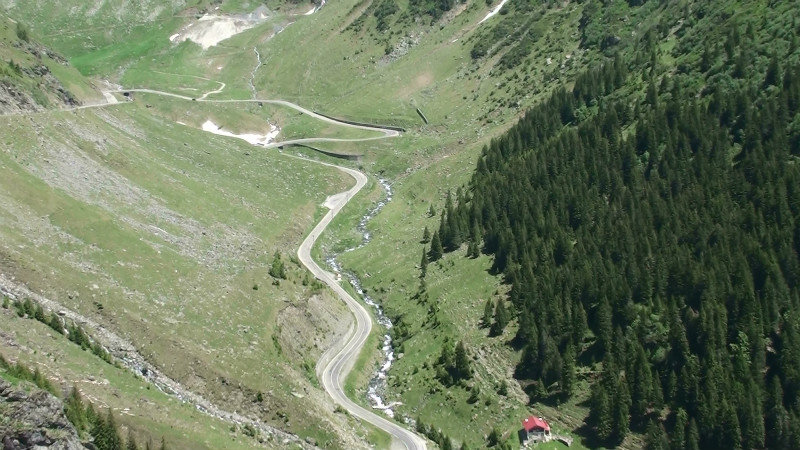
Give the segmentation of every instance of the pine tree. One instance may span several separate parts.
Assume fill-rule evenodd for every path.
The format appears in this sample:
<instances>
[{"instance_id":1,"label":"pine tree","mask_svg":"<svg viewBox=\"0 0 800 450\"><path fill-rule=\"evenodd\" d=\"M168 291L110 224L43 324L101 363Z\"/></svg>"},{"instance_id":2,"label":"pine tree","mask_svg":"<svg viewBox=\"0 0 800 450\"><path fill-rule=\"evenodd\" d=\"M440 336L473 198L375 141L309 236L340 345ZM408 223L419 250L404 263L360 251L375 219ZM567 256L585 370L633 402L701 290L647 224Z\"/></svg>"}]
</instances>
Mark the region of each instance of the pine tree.
<instances>
[{"instance_id":1,"label":"pine tree","mask_svg":"<svg viewBox=\"0 0 800 450\"><path fill-rule=\"evenodd\" d=\"M614 444L620 444L628 434L630 421L629 417L630 395L626 383L622 380L617 387L616 394L612 402L612 413L613 429L611 438Z\"/></svg>"},{"instance_id":2,"label":"pine tree","mask_svg":"<svg viewBox=\"0 0 800 450\"><path fill-rule=\"evenodd\" d=\"M54 312L52 312L48 321L48 325L55 331L60 334L63 334L63 330L64 328L61 320L59 316Z\"/></svg>"},{"instance_id":3,"label":"pine tree","mask_svg":"<svg viewBox=\"0 0 800 450\"><path fill-rule=\"evenodd\" d=\"M423 248L420 265L420 274L419 278L425 278L426 274L427 274L428 260L427 252L426 248L423 247Z\"/></svg>"},{"instance_id":4,"label":"pine tree","mask_svg":"<svg viewBox=\"0 0 800 450\"><path fill-rule=\"evenodd\" d=\"M437 377L443 385L452 385L453 381L453 368L455 364L454 359L455 359L454 352L452 345L449 341L445 341L442 346L442 350L438 360L438 364L436 369Z\"/></svg>"},{"instance_id":5,"label":"pine tree","mask_svg":"<svg viewBox=\"0 0 800 450\"><path fill-rule=\"evenodd\" d=\"M700 446L700 440L699 431L696 423L694 418L690 418L686 441L686 450L699 450Z\"/></svg>"},{"instance_id":6,"label":"pine tree","mask_svg":"<svg viewBox=\"0 0 800 450\"><path fill-rule=\"evenodd\" d=\"M470 360L465 347L463 341L459 341L455 349L454 366L455 378L460 380L465 379L470 379L472 372L470 365Z\"/></svg>"},{"instance_id":7,"label":"pine tree","mask_svg":"<svg viewBox=\"0 0 800 450\"><path fill-rule=\"evenodd\" d=\"M69 393L65 402L65 414L67 418L75 427L79 433L87 429L88 425L88 421L82 399L78 390L74 385Z\"/></svg>"},{"instance_id":8,"label":"pine tree","mask_svg":"<svg viewBox=\"0 0 800 450\"><path fill-rule=\"evenodd\" d=\"M107 435L108 449L118 449L122 448L122 440L119 434L115 420L112 411L109 409L106 420Z\"/></svg>"},{"instance_id":9,"label":"pine tree","mask_svg":"<svg viewBox=\"0 0 800 450\"><path fill-rule=\"evenodd\" d=\"M466 256L470 258L476 258L480 255L480 251L479 246L476 242L471 240L468 244L467 252Z\"/></svg>"},{"instance_id":10,"label":"pine tree","mask_svg":"<svg viewBox=\"0 0 800 450\"><path fill-rule=\"evenodd\" d=\"M490 333L493 336L498 336L502 334L510 319L509 314L505 307L504 302L501 298L497 303L494 314L494 321L491 328Z\"/></svg>"},{"instance_id":11,"label":"pine tree","mask_svg":"<svg viewBox=\"0 0 800 450\"><path fill-rule=\"evenodd\" d=\"M440 445L441 450L453 450L453 445L452 440L448 437L444 437L442 441L442 445Z\"/></svg>"},{"instance_id":12,"label":"pine tree","mask_svg":"<svg viewBox=\"0 0 800 450\"><path fill-rule=\"evenodd\" d=\"M612 436L613 428L613 421L611 413L611 407L608 396L605 389L598 384L593 393L590 411L597 438L602 442L608 442Z\"/></svg>"},{"instance_id":13,"label":"pine tree","mask_svg":"<svg viewBox=\"0 0 800 450\"><path fill-rule=\"evenodd\" d=\"M501 440L501 434L497 428L492 428L492 429L487 438L487 446L490 447L494 446L499 444Z\"/></svg>"},{"instance_id":14,"label":"pine tree","mask_svg":"<svg viewBox=\"0 0 800 450\"><path fill-rule=\"evenodd\" d=\"M632 344L635 348L634 360L632 370L630 371L631 381L631 392L632 402L631 413L635 425L641 427L646 418L652 393L652 379L644 349L639 341L635 340Z\"/></svg>"},{"instance_id":15,"label":"pine tree","mask_svg":"<svg viewBox=\"0 0 800 450\"><path fill-rule=\"evenodd\" d=\"M430 242L431 236L429 229L427 226L425 226L422 238L421 243L426 244Z\"/></svg>"},{"instance_id":16,"label":"pine tree","mask_svg":"<svg viewBox=\"0 0 800 450\"><path fill-rule=\"evenodd\" d=\"M563 366L561 372L561 376L560 385L562 393L565 398L569 398L573 393L575 382L575 357L576 359L574 348L571 342L569 342L565 351L563 359Z\"/></svg>"},{"instance_id":17,"label":"pine tree","mask_svg":"<svg viewBox=\"0 0 800 450\"><path fill-rule=\"evenodd\" d=\"M430 204L428 212L428 217L434 217L436 214L436 212L432 204Z\"/></svg>"},{"instance_id":18,"label":"pine tree","mask_svg":"<svg viewBox=\"0 0 800 450\"><path fill-rule=\"evenodd\" d=\"M654 420L651 420L648 425L645 440L645 450L669 450L669 443L665 432L662 426Z\"/></svg>"},{"instance_id":19,"label":"pine tree","mask_svg":"<svg viewBox=\"0 0 800 450\"><path fill-rule=\"evenodd\" d=\"M487 299L484 308L483 317L482 315L481 323L483 327L488 327L491 325L491 321L493 316L494 309L494 305L491 299Z\"/></svg>"},{"instance_id":20,"label":"pine tree","mask_svg":"<svg viewBox=\"0 0 800 450\"><path fill-rule=\"evenodd\" d=\"M767 70L764 83L765 87L772 85L777 86L780 81L781 74L781 70L779 64L777 56L773 54L770 60Z\"/></svg>"},{"instance_id":21,"label":"pine tree","mask_svg":"<svg viewBox=\"0 0 800 450\"><path fill-rule=\"evenodd\" d=\"M596 334L603 356L612 350L612 337L613 333L612 326L612 313L607 298L603 297L599 306L597 314Z\"/></svg>"},{"instance_id":22,"label":"pine tree","mask_svg":"<svg viewBox=\"0 0 800 450\"><path fill-rule=\"evenodd\" d=\"M437 261L442 257L443 253L443 249L441 241L439 235L439 231L435 231L432 238L431 243L431 248L429 253L430 261Z\"/></svg>"},{"instance_id":23,"label":"pine tree","mask_svg":"<svg viewBox=\"0 0 800 450\"><path fill-rule=\"evenodd\" d=\"M272 277L285 280L287 277L285 266L281 258L280 252L276 250L273 257L273 261L270 268L269 273Z\"/></svg>"},{"instance_id":24,"label":"pine tree","mask_svg":"<svg viewBox=\"0 0 800 450\"><path fill-rule=\"evenodd\" d=\"M33 318L40 322L45 323L46 319L44 311L41 305L37 304L34 309L34 314Z\"/></svg>"},{"instance_id":25,"label":"pine tree","mask_svg":"<svg viewBox=\"0 0 800 450\"><path fill-rule=\"evenodd\" d=\"M688 415L683 408L679 408L675 415L675 423L671 434L670 449L673 450L683 450L686 446L686 428L688 424Z\"/></svg>"}]
</instances>

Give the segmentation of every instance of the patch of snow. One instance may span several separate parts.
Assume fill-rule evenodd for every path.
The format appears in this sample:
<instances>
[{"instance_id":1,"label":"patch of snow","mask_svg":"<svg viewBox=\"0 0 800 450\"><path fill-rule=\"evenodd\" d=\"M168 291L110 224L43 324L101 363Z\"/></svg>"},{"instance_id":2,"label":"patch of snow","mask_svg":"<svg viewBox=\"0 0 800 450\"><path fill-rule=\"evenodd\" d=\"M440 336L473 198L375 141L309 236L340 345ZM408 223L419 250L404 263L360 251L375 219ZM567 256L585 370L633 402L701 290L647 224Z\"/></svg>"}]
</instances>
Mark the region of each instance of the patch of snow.
<instances>
[{"instance_id":1,"label":"patch of snow","mask_svg":"<svg viewBox=\"0 0 800 450\"><path fill-rule=\"evenodd\" d=\"M119 103L117 99L113 94L109 92L103 91L102 93L104 97L106 100L107 104L114 104Z\"/></svg>"},{"instance_id":2,"label":"patch of snow","mask_svg":"<svg viewBox=\"0 0 800 450\"><path fill-rule=\"evenodd\" d=\"M234 16L227 16L212 14L205 14L196 21L186 26L179 32L170 37L170 42L182 42L186 40L190 40L198 44L205 50L216 45L221 42L258 25L270 17L270 11L265 7L260 7L252 13L246 15Z\"/></svg>"},{"instance_id":3,"label":"patch of snow","mask_svg":"<svg viewBox=\"0 0 800 450\"><path fill-rule=\"evenodd\" d=\"M479 23L479 24L484 22L498 13L499 13L503 6L506 4L508 0L502 0L500 4L489 12Z\"/></svg>"},{"instance_id":4,"label":"patch of snow","mask_svg":"<svg viewBox=\"0 0 800 450\"><path fill-rule=\"evenodd\" d=\"M265 135L250 133L236 134L223 130L213 122L211 120L207 120L202 126L202 130L215 134L229 137L233 137L244 140L253 145L265 146L270 143L276 138L280 131L280 129L274 125L270 125L270 131Z\"/></svg>"},{"instance_id":5,"label":"patch of snow","mask_svg":"<svg viewBox=\"0 0 800 450\"><path fill-rule=\"evenodd\" d=\"M327 2L324 0L322 0L319 5L317 5L311 8L308 12L304 13L305 16L308 16L313 14L320 10L325 4Z\"/></svg>"}]
</instances>

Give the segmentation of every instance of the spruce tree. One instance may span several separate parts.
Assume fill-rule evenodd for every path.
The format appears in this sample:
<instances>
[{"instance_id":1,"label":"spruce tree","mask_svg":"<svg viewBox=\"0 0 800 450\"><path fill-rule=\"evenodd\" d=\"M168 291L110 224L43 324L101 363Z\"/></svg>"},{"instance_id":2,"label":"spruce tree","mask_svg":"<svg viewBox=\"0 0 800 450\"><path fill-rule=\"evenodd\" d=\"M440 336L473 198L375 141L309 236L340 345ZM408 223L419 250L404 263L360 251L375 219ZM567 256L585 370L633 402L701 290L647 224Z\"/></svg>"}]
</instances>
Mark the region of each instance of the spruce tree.
<instances>
[{"instance_id":1,"label":"spruce tree","mask_svg":"<svg viewBox=\"0 0 800 450\"><path fill-rule=\"evenodd\" d=\"M502 299L499 299L497 303L494 314L494 321L491 328L490 333L493 336L498 336L502 334L510 319L509 314Z\"/></svg>"},{"instance_id":2,"label":"spruce tree","mask_svg":"<svg viewBox=\"0 0 800 450\"><path fill-rule=\"evenodd\" d=\"M442 257L443 253L443 249L441 241L439 235L439 231L435 231L431 240L431 248L429 252L430 261L437 261Z\"/></svg>"},{"instance_id":3,"label":"spruce tree","mask_svg":"<svg viewBox=\"0 0 800 450\"><path fill-rule=\"evenodd\" d=\"M648 424L645 439L645 450L669 450L670 448L666 433L661 425L656 420L651 420Z\"/></svg>"},{"instance_id":4,"label":"spruce tree","mask_svg":"<svg viewBox=\"0 0 800 450\"><path fill-rule=\"evenodd\" d=\"M488 327L491 325L491 321L493 316L494 309L494 305L491 299L487 299L484 308L483 317L482 315L481 323L483 327Z\"/></svg>"},{"instance_id":5,"label":"spruce tree","mask_svg":"<svg viewBox=\"0 0 800 450\"><path fill-rule=\"evenodd\" d=\"M686 439L686 443L685 450L700 450L700 440L699 431L697 425L694 418L690 418L689 425Z\"/></svg>"},{"instance_id":6,"label":"spruce tree","mask_svg":"<svg viewBox=\"0 0 800 450\"><path fill-rule=\"evenodd\" d=\"M48 325L55 331L60 334L63 334L63 325L61 320L59 316L54 312L52 312L48 321Z\"/></svg>"},{"instance_id":7,"label":"spruce tree","mask_svg":"<svg viewBox=\"0 0 800 450\"><path fill-rule=\"evenodd\" d=\"M605 389L598 384L593 393L590 411L595 430L596 437L602 442L608 442L612 436L613 428L613 423L611 407L608 395Z\"/></svg>"},{"instance_id":8,"label":"spruce tree","mask_svg":"<svg viewBox=\"0 0 800 450\"><path fill-rule=\"evenodd\" d=\"M460 380L465 379L470 379L472 372L470 365L470 360L465 347L463 341L459 341L455 349L454 366L455 378Z\"/></svg>"},{"instance_id":9,"label":"spruce tree","mask_svg":"<svg viewBox=\"0 0 800 450\"><path fill-rule=\"evenodd\" d=\"M575 357L576 359L574 347L570 341L567 346L563 359L563 363L561 373L560 387L563 395L565 398L569 398L573 393L575 382Z\"/></svg>"},{"instance_id":10,"label":"spruce tree","mask_svg":"<svg viewBox=\"0 0 800 450\"><path fill-rule=\"evenodd\" d=\"M276 250L273 257L273 261L270 268L269 273L272 277L279 279L286 279L287 277L285 266L281 258L280 252Z\"/></svg>"},{"instance_id":11,"label":"spruce tree","mask_svg":"<svg viewBox=\"0 0 800 450\"><path fill-rule=\"evenodd\" d=\"M670 437L670 444L669 448L672 450L684 450L686 446L686 428L688 424L688 414L683 408L679 408L675 415L675 422Z\"/></svg>"},{"instance_id":12,"label":"spruce tree","mask_svg":"<svg viewBox=\"0 0 800 450\"><path fill-rule=\"evenodd\" d=\"M429 229L427 226L425 226L422 238L421 243L426 244L430 242L431 236Z\"/></svg>"},{"instance_id":13,"label":"spruce tree","mask_svg":"<svg viewBox=\"0 0 800 450\"><path fill-rule=\"evenodd\" d=\"M626 383L622 380L618 385L612 403L612 422L613 420L612 442L616 445L620 444L628 434L630 421L629 417L630 397Z\"/></svg>"},{"instance_id":14,"label":"spruce tree","mask_svg":"<svg viewBox=\"0 0 800 450\"><path fill-rule=\"evenodd\" d=\"M75 426L76 430L80 433L86 430L89 424L87 420L86 413L81 396L77 388L73 386L66 399L64 408L67 419Z\"/></svg>"},{"instance_id":15,"label":"spruce tree","mask_svg":"<svg viewBox=\"0 0 800 450\"><path fill-rule=\"evenodd\" d=\"M424 246L423 248L420 265L420 274L419 278L425 278L425 277L427 273L428 261L428 255L427 257L428 252Z\"/></svg>"}]
</instances>

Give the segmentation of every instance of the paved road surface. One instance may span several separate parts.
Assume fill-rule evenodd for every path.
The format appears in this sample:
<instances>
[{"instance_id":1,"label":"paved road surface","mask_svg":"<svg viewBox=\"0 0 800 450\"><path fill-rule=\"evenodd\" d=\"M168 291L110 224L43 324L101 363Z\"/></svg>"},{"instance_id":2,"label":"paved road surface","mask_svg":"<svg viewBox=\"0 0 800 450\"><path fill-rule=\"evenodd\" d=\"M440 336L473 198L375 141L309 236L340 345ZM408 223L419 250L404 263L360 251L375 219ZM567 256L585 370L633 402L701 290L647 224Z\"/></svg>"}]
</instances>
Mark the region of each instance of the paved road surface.
<instances>
[{"instance_id":1,"label":"paved road surface","mask_svg":"<svg viewBox=\"0 0 800 450\"><path fill-rule=\"evenodd\" d=\"M367 178L363 173L344 167L321 163L338 169L350 175L356 180L356 184L342 195L337 196L333 204L327 204L331 209L315 227L302 243L297 252L299 259L315 276L326 284L345 302L356 318L355 326L335 345L320 358L316 368L317 374L325 389L334 400L353 415L372 424L390 434L393 439L393 448L405 448L411 450L426 450L426 442L423 438L403 427L357 404L348 398L344 391L344 381L359 355L372 328L372 319L364 306L353 298L333 277L330 273L322 269L312 258L310 253L315 241L348 201L366 184Z\"/></svg>"},{"instance_id":2,"label":"paved road surface","mask_svg":"<svg viewBox=\"0 0 800 450\"><path fill-rule=\"evenodd\" d=\"M327 206L331 208L301 244L297 253L300 260L315 276L331 288L347 305L356 318L355 325L330 349L323 354L316 367L317 374L328 394L352 415L368 422L391 435L393 448L413 450L426 450L426 441L415 433L357 404L348 398L344 391L344 381L359 355L372 328L372 320L367 310L336 282L332 274L320 268L310 255L311 250L318 237L349 200L366 184L367 178L363 173L349 168L312 160L306 160L339 169L353 177L357 182L351 189L335 197ZM107 102L70 108L64 110L76 110L109 106L118 103L112 93L140 92L171 97L184 100L214 103L264 103L282 105L296 110L322 121L352 128L383 132L381 137L355 139L307 138L269 144L268 148L294 143L304 143L324 141L335 142L354 142L388 138L399 136L399 131L347 123L321 115L290 102L282 100L254 99L246 100L226 100L206 99L207 95L220 92L225 87L223 83L218 90L208 92L198 99L178 94L148 89L121 89L102 92Z\"/></svg>"}]
</instances>

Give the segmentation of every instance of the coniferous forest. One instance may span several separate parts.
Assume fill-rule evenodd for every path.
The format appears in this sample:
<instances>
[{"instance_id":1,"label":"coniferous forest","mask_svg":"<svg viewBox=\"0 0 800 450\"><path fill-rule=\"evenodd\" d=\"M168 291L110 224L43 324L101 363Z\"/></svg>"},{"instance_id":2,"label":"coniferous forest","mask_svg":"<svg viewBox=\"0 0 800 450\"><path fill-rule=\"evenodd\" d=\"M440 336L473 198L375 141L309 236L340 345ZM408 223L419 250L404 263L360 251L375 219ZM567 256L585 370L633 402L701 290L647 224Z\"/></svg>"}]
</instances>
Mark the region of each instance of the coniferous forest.
<instances>
[{"instance_id":1,"label":"coniferous forest","mask_svg":"<svg viewBox=\"0 0 800 450\"><path fill-rule=\"evenodd\" d=\"M760 15L743 17L724 2L703 1L665 7L684 8L653 26L632 45L606 51L606 58L532 109L513 128L484 148L469 185L447 201L434 237L446 253L466 244L469 257L481 252L494 255L492 269L510 285L507 306L520 328L509 343L522 353L515 374L533 401L559 401L572 396L578 368L591 377L590 413L586 423L587 435L598 445L617 445L631 432L644 433L648 448L800 448L800 115L800 69L796 2L768 2ZM605 16L602 4L582 23L585 32ZM678 33L674 49L659 46L673 33ZM494 323L492 333L501 333L507 318ZM599 36L597 46L609 43Z\"/></svg>"}]
</instances>

